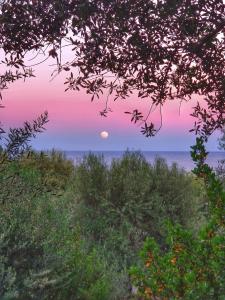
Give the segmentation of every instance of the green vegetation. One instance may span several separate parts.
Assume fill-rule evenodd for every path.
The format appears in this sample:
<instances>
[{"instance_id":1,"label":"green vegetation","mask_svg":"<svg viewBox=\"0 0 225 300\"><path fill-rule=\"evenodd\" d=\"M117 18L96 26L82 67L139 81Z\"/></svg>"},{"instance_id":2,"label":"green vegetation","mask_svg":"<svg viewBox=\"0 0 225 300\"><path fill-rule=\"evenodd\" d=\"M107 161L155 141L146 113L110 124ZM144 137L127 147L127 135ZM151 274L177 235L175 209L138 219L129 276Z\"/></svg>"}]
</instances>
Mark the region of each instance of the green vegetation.
<instances>
[{"instance_id":1,"label":"green vegetation","mask_svg":"<svg viewBox=\"0 0 225 300\"><path fill-rule=\"evenodd\" d=\"M223 183L225 188L225 159L222 159L219 163L217 169L217 175ZM219 140L219 149L225 151L225 126L221 131L221 136Z\"/></svg>"},{"instance_id":2,"label":"green vegetation","mask_svg":"<svg viewBox=\"0 0 225 300\"><path fill-rule=\"evenodd\" d=\"M79 227L73 222L73 214L74 198L73 183L74 169L72 163L68 161L60 154L53 152L48 156L42 154L32 154L17 161L5 163L1 176L1 187L6 186L5 193L1 194L1 212L0 220L1 224L0 245L0 299L106 299L111 288L107 279L106 265L103 260L94 249L88 249L83 238L81 237Z\"/></svg>"},{"instance_id":3,"label":"green vegetation","mask_svg":"<svg viewBox=\"0 0 225 300\"><path fill-rule=\"evenodd\" d=\"M134 283L138 288L139 295L146 299L180 299L189 300L194 299L225 300L225 270L224 266L225 248L224 212L225 210L225 191L223 187L223 183L218 179L210 167L205 162L208 153L205 150L203 138L196 138L196 144L192 148L192 158L196 165L194 172L197 176L203 178L204 180L208 198L208 218L207 223L205 223L195 237L192 232L185 230L179 226L168 225L167 248L164 252L160 251L159 246L152 237L147 239L141 254L143 262L142 266L132 267L130 271Z\"/></svg>"},{"instance_id":4,"label":"green vegetation","mask_svg":"<svg viewBox=\"0 0 225 300\"><path fill-rule=\"evenodd\" d=\"M167 246L165 240L166 228L165 224L167 220L179 224L196 236L200 224L205 224L205 214L209 214L205 208L206 198L202 181L180 169L176 164L169 168L164 160L158 158L153 165L148 164L142 154L126 152L122 159L113 161L110 167L106 165L103 157L90 154L84 157L81 163L75 166L60 153L53 151L49 153L30 153L12 161L4 160L1 164L0 180L1 184L0 207L0 299L94 299L134 299L135 295L131 293L131 284L129 270L133 264L141 266L141 260L138 255L140 249L147 236L153 236L159 244L160 249L164 252Z\"/></svg>"}]
</instances>

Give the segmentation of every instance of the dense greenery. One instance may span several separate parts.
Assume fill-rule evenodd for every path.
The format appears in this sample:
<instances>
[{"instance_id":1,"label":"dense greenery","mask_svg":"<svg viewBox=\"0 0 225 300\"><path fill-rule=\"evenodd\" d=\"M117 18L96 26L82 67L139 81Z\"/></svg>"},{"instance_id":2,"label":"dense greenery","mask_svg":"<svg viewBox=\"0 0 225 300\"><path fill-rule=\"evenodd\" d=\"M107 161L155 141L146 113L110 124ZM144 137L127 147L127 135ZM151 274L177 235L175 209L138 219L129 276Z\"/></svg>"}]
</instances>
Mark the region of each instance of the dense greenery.
<instances>
[{"instance_id":1,"label":"dense greenery","mask_svg":"<svg viewBox=\"0 0 225 300\"><path fill-rule=\"evenodd\" d=\"M218 179L213 171L205 162L207 155L205 150L203 138L196 138L196 145L192 147L192 157L197 166L193 172L199 177L203 178L208 197L208 209L209 213L207 222L198 233L196 237L189 231L185 230L179 226L170 225L167 240L168 248L164 253L160 252L159 245L151 238L147 239L143 250L141 254L144 264L142 267L132 267L131 272L134 283L137 285L139 293L146 299L184 299L188 300L195 299L212 299L223 300L225 295L225 288L224 284L225 278L224 260L225 254L225 232L224 228L225 196L225 191L222 182Z\"/></svg>"},{"instance_id":2,"label":"dense greenery","mask_svg":"<svg viewBox=\"0 0 225 300\"><path fill-rule=\"evenodd\" d=\"M111 167L107 166L103 157L90 154L86 156L80 164L75 167L60 153L53 151L47 155L43 153L31 153L13 161L6 161L1 165L0 232L0 299L127 299L131 296L131 285L128 270L132 264L141 264L138 255L139 250L145 237L150 235L156 238L160 244L161 250L165 249L165 237L164 222L168 219L173 222L178 222L196 234L200 222L204 223L204 213L208 213L202 205L205 199L202 183L192 175L186 173L175 165L169 168L163 159L157 159L153 165L148 164L141 153L125 153L122 159L113 161Z\"/></svg>"},{"instance_id":3,"label":"dense greenery","mask_svg":"<svg viewBox=\"0 0 225 300\"><path fill-rule=\"evenodd\" d=\"M186 173L175 164L169 167L163 159L157 159L153 165L148 164L141 153L132 153L126 152L121 160L114 160L111 165L110 169L106 168L103 158L90 155L84 158L82 163L77 169L77 179L78 189L81 199L85 199L87 205L95 214L102 208L105 214L109 214L107 221L111 220L113 226L119 226L124 223L125 219L135 227L140 229L143 234L150 233L160 240L163 235L163 223L167 218L175 222L177 222L187 227L193 225L193 217L196 217L197 211L203 203L204 194L200 182L195 180L192 175Z\"/></svg>"},{"instance_id":4,"label":"dense greenery","mask_svg":"<svg viewBox=\"0 0 225 300\"><path fill-rule=\"evenodd\" d=\"M47 156L43 154L32 154L17 161L5 163L5 170L1 174L1 188L7 184L7 190L1 194L1 215L0 220L1 224L0 257L0 299L105 299L111 288L107 279L104 260L98 256L94 248L88 250L80 234L79 227L74 224L72 210L74 203L74 195L72 190L74 170L72 164L61 155L54 152Z\"/></svg>"},{"instance_id":5,"label":"dense greenery","mask_svg":"<svg viewBox=\"0 0 225 300\"><path fill-rule=\"evenodd\" d=\"M225 187L225 159L221 159L223 160L220 160L217 168L217 174L220 178L221 180L224 184ZM222 134L219 140L219 149L225 151L225 127L224 127L221 132Z\"/></svg>"}]
</instances>

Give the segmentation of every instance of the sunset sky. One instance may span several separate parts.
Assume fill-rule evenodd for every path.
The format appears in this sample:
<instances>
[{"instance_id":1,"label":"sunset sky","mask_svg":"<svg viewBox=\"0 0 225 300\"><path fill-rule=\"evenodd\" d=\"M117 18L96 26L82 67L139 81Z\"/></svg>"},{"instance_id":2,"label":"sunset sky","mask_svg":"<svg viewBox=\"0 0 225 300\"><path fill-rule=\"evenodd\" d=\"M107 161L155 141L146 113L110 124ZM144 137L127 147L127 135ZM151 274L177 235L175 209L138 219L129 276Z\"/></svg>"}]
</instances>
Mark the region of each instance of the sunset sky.
<instances>
[{"instance_id":1,"label":"sunset sky","mask_svg":"<svg viewBox=\"0 0 225 300\"><path fill-rule=\"evenodd\" d=\"M124 150L128 148L131 150L162 151L188 151L190 147L194 142L194 135L187 132L192 126L194 120L190 115L191 109L194 105L194 100L184 104L183 102L179 116L179 102L175 101L167 104L163 110L163 127L156 137L152 138L146 138L140 134L140 128L130 122L130 116L124 113L137 107L143 111L147 111L150 104L147 99L138 99L136 95L126 100L111 101L110 106L114 112L109 114L107 118L101 117L99 113L104 107L105 96L98 100L91 102L91 97L83 91L79 92L70 91L64 92L65 87L63 83L66 76L66 72L57 77L52 81L50 81L52 68L49 62L35 68L36 78L28 79L25 83L21 81L12 84L8 90L3 92L3 103L6 107L0 110L0 118L5 129L9 127L20 126L24 120L30 120L34 119L41 113L46 110L48 111L50 120L46 127L46 131L37 137L32 143L35 149L49 149L54 148L62 150ZM217 151L217 139L218 135L215 134L210 140L208 144L208 150L213 151ZM159 121L159 112L156 110L152 117L157 125ZM100 132L106 130L109 134L108 139L101 139Z\"/></svg>"}]
</instances>

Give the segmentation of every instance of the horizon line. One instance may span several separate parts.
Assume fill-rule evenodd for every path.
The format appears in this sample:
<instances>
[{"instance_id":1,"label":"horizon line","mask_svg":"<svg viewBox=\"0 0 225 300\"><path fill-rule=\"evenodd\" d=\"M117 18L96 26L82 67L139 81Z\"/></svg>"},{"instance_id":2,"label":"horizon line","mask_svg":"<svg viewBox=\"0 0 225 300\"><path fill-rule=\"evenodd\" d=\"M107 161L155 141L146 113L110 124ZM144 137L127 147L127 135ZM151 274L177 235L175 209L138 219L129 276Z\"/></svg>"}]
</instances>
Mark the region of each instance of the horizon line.
<instances>
[{"instance_id":1,"label":"horizon line","mask_svg":"<svg viewBox=\"0 0 225 300\"><path fill-rule=\"evenodd\" d=\"M34 150L39 152L40 151L47 151L47 152L55 150L55 151L68 152L189 152L192 150L150 150L132 149L128 149L130 148L123 150L103 150L93 150L89 149L83 150L75 150L59 149L52 147L54 148L48 149L41 149L43 150L38 149L34 149ZM225 153L225 151L223 150L207 150L207 152L216 153Z\"/></svg>"}]
</instances>

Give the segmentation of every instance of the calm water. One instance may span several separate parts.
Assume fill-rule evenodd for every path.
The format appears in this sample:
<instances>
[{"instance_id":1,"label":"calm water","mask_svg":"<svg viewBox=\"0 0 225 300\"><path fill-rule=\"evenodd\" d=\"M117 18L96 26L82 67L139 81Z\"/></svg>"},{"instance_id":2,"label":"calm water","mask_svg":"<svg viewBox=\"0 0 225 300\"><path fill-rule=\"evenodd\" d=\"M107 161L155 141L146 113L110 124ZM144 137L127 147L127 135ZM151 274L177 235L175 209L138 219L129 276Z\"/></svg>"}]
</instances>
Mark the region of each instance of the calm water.
<instances>
[{"instance_id":1,"label":"calm water","mask_svg":"<svg viewBox=\"0 0 225 300\"><path fill-rule=\"evenodd\" d=\"M190 171L193 167L194 165L192 161L190 156L190 152L162 152L144 151L142 152L146 159L149 163L153 163L155 158L157 157L161 157L165 159L170 166L173 162L176 162L179 166L184 168L185 170ZM103 154L106 162L110 165L112 159L120 159L122 156L124 152L122 151L93 151L92 153L99 155ZM225 152L210 152L207 161L210 166L214 168L217 167L219 159L220 160L225 159ZM82 159L84 155L90 153L87 151L66 151L65 153L68 158L72 160L73 160L74 164L78 164Z\"/></svg>"}]
</instances>

